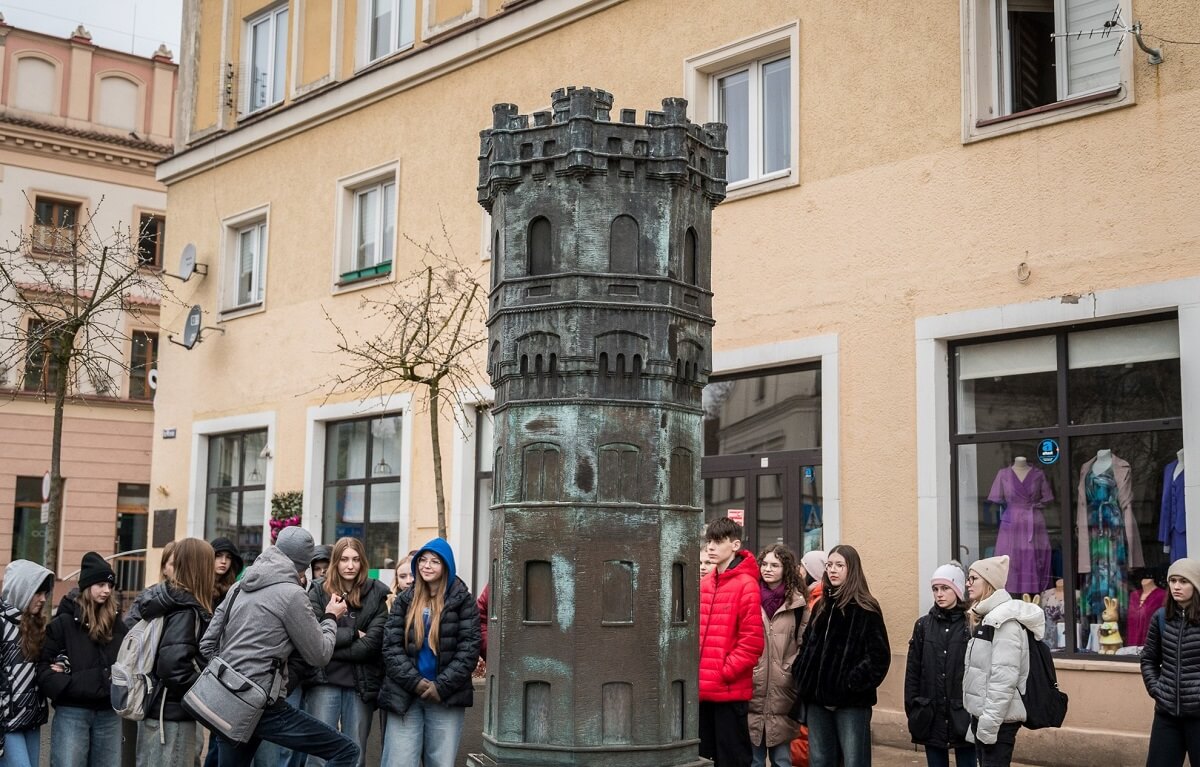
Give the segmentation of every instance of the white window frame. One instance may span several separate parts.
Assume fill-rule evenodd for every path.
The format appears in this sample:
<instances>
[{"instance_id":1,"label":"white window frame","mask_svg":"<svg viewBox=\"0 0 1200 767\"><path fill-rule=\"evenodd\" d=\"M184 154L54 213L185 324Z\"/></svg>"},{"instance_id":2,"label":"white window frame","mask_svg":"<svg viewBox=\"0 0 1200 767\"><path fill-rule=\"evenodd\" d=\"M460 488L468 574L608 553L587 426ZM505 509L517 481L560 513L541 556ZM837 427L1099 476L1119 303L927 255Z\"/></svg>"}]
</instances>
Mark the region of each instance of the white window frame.
<instances>
[{"instance_id":1,"label":"white window frame","mask_svg":"<svg viewBox=\"0 0 1200 767\"><path fill-rule=\"evenodd\" d=\"M748 112L747 119L749 142L747 162L749 174L746 179L730 182L729 187L733 189L752 184L787 176L791 171L789 158L789 166L773 171L764 171L763 111L762 88L762 70L765 66L785 59L789 59L789 80L794 73L793 62L787 52L754 60L710 76L711 102L716 108L713 114L713 120L719 121L720 95L720 81L724 78L745 72L748 77Z\"/></svg>"},{"instance_id":2,"label":"white window frame","mask_svg":"<svg viewBox=\"0 0 1200 767\"><path fill-rule=\"evenodd\" d=\"M799 181L799 21L794 22L750 36L713 50L686 59L684 63L685 96L689 103L689 116L693 121L702 123L719 120L718 83L720 77L750 68L756 72L763 65L786 57L790 59L789 73L790 111L789 163L786 168L767 174L761 174L762 141L759 96L761 88L756 77L751 78L751 161L749 178L729 184L728 200L797 185Z\"/></svg>"},{"instance_id":3,"label":"white window frame","mask_svg":"<svg viewBox=\"0 0 1200 767\"><path fill-rule=\"evenodd\" d=\"M356 290L395 280L395 265L398 254L400 225L399 218L399 161L393 161L340 178L335 182L336 210L334 253L331 276L331 292L335 294ZM359 194L374 188L381 190L388 184L395 185L394 231L390 253L378 252L376 264L391 260L393 268L384 274L342 282L342 275L362 268L356 267L358 246ZM381 196L379 224L381 236L383 224L383 207Z\"/></svg>"},{"instance_id":4,"label":"white window frame","mask_svg":"<svg viewBox=\"0 0 1200 767\"><path fill-rule=\"evenodd\" d=\"M397 53L411 49L415 45L416 31L416 0L386 0L393 3L394 22L389 31L389 48L373 57L371 49L373 38L372 34L373 12L375 4L385 0L358 0L356 40L358 41L355 58L358 68L362 68L387 58Z\"/></svg>"},{"instance_id":5,"label":"white window frame","mask_svg":"<svg viewBox=\"0 0 1200 767\"><path fill-rule=\"evenodd\" d=\"M243 65L245 92L242 105L244 113L249 114L266 109L282 102L287 96L286 72L276 72L276 63L282 59L286 68L288 38L281 41L284 47L283 56L279 56L277 33L279 28L278 17L289 12L289 4L283 3L246 20L244 30L245 39ZM253 75L254 59L254 28L263 23L268 23L270 56L267 71L268 79L266 100L260 104L255 104ZM281 80L284 84L280 97L275 97L276 86ZM286 23L291 24L292 19L289 15Z\"/></svg>"},{"instance_id":6,"label":"white window frame","mask_svg":"<svg viewBox=\"0 0 1200 767\"><path fill-rule=\"evenodd\" d=\"M1120 69L1119 82L1076 94L1068 94L1066 41L1061 38L1056 40L1056 79L1059 102L1038 109L1012 115L1007 111L1012 88L1008 80L1011 67L1011 53L1007 31L1007 0L960 0L962 63L962 141L967 143L1072 119L1134 104L1133 66L1135 45L1127 39L1119 52ZM1065 32L1066 0L1054 0L1055 31ZM1131 23L1130 0L1117 0L1121 6L1121 18L1127 24ZM1093 98L1115 89L1117 93L1103 98Z\"/></svg>"},{"instance_id":7,"label":"white window frame","mask_svg":"<svg viewBox=\"0 0 1200 767\"><path fill-rule=\"evenodd\" d=\"M324 540L325 461L327 426L333 422L370 416L401 416L401 453L399 457L400 487L400 539L397 543L397 558L409 549L413 530L410 506L412 471L412 396L404 393L361 400L309 407L306 416L306 432L302 518L304 526L318 542ZM372 563L379 567L383 563Z\"/></svg>"},{"instance_id":8,"label":"white window frame","mask_svg":"<svg viewBox=\"0 0 1200 767\"><path fill-rule=\"evenodd\" d=\"M393 178L354 190L354 211L353 215L354 231L351 257L355 261L350 265L359 270L393 261L395 249L395 221L393 216L392 223L391 248L385 248L387 211L387 191L390 187L394 206L396 184ZM376 248L370 263L363 263L360 251L364 244L362 237L363 228L362 221L364 210L364 199L371 193L377 194L376 224L374 233Z\"/></svg>"},{"instance_id":9,"label":"white window frame","mask_svg":"<svg viewBox=\"0 0 1200 767\"><path fill-rule=\"evenodd\" d=\"M208 484L208 454L210 437L232 432L250 431L265 428L267 432L266 446L273 452L277 434L275 411L263 411L216 419L192 422L191 468L188 494L190 506L186 525L189 537L205 538L205 531ZM269 520L270 514L270 500L274 492L274 458L268 458L263 479L265 499L262 523L264 547L270 542Z\"/></svg>"},{"instance_id":10,"label":"white window frame","mask_svg":"<svg viewBox=\"0 0 1200 767\"><path fill-rule=\"evenodd\" d=\"M224 247L221 263L225 272L222 278L220 319L224 320L266 310L266 294L265 290L270 236L270 206L266 205L226 218L222 223L225 230ZM254 277L253 291L257 300L239 303L240 251L241 234L253 229L259 232L259 251L256 255L257 268Z\"/></svg>"},{"instance_id":11,"label":"white window frame","mask_svg":"<svg viewBox=\"0 0 1200 767\"><path fill-rule=\"evenodd\" d=\"M463 553L456 562L459 574L467 584L475 583L474 554L478 541L479 531L475 529L475 515L478 491L476 480L477 432L477 415L481 409L491 408L494 401L494 391L490 386L480 385L472 393L470 400L454 407L454 416L457 420L456 439L453 446L453 465L451 483L449 536L453 549ZM489 578L486 574L481 582L485 584ZM490 448L494 452L494 443Z\"/></svg>"}]
</instances>

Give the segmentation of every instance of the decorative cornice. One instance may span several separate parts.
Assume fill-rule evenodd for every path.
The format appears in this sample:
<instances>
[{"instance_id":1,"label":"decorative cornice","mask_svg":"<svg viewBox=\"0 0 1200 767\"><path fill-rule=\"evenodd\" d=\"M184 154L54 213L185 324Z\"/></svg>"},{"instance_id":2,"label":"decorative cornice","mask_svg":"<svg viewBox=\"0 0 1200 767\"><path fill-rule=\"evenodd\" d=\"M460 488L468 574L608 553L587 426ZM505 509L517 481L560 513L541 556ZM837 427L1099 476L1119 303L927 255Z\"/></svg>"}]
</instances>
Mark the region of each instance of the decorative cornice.
<instances>
[{"instance_id":1,"label":"decorative cornice","mask_svg":"<svg viewBox=\"0 0 1200 767\"><path fill-rule=\"evenodd\" d=\"M0 146L33 153L42 153L77 162L83 162L111 168L119 168L142 174L153 174L156 165L171 154L172 148L165 145L97 132L70 128L0 113Z\"/></svg>"}]
</instances>

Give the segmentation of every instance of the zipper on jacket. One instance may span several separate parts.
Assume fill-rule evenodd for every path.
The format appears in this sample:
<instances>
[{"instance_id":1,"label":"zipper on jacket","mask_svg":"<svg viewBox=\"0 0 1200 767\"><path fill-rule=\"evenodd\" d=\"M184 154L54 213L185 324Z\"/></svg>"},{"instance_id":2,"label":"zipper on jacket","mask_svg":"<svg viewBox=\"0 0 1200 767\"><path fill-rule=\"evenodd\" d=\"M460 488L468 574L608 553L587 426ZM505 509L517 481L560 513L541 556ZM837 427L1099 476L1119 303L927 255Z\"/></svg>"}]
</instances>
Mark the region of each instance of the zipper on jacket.
<instances>
[{"instance_id":1,"label":"zipper on jacket","mask_svg":"<svg viewBox=\"0 0 1200 767\"><path fill-rule=\"evenodd\" d=\"M1175 701L1176 705L1175 710L1175 716L1181 716L1181 695L1180 690L1182 682L1181 660L1181 650L1183 642L1187 621L1186 615L1180 622L1179 636L1176 644L1175 677Z\"/></svg>"}]
</instances>

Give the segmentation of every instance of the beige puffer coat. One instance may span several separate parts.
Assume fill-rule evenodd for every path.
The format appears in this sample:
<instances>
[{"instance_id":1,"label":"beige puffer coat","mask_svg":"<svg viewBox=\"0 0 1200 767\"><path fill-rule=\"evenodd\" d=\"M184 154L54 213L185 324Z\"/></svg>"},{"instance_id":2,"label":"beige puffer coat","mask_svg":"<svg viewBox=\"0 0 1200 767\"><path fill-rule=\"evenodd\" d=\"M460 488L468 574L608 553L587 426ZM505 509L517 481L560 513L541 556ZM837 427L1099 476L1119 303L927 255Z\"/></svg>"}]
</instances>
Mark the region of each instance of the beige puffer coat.
<instances>
[{"instance_id":1,"label":"beige puffer coat","mask_svg":"<svg viewBox=\"0 0 1200 767\"><path fill-rule=\"evenodd\" d=\"M773 746L791 741L796 735L798 723L788 716L797 695L792 675L792 665L799 653L800 642L810 614L805 605L805 594L797 592L769 618L761 611L766 634L764 651L755 666L753 674L754 693L749 705L748 724L752 743L759 745Z\"/></svg>"},{"instance_id":2,"label":"beige puffer coat","mask_svg":"<svg viewBox=\"0 0 1200 767\"><path fill-rule=\"evenodd\" d=\"M1025 629L1029 628L1038 642L1044 637L1044 612L1039 606L1012 598L1006 590L999 590L970 609L979 619L967 646L963 682L963 704L967 712L978 719L977 729L968 732L968 740L988 745L995 744L1000 724L1025 721L1026 713L1021 696L1029 673L1029 650Z\"/></svg>"}]
</instances>

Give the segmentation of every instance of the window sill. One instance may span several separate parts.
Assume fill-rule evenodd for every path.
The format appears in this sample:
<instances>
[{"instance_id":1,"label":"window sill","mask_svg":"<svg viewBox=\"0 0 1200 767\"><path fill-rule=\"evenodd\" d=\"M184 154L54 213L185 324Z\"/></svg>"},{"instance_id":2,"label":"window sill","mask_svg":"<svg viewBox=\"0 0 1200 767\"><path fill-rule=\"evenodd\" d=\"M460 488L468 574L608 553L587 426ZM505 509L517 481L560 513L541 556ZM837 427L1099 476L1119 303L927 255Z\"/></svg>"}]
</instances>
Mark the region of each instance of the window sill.
<instances>
[{"instance_id":1,"label":"window sill","mask_svg":"<svg viewBox=\"0 0 1200 767\"><path fill-rule=\"evenodd\" d=\"M1131 674L1140 674L1140 664L1138 660L1139 656L1106 656L1109 660L1097 660L1078 658L1054 658L1054 665L1057 670L1088 671L1100 671ZM1114 660L1117 658L1128 658L1125 660Z\"/></svg>"},{"instance_id":2,"label":"window sill","mask_svg":"<svg viewBox=\"0 0 1200 767\"><path fill-rule=\"evenodd\" d=\"M218 321L222 322L238 318L249 315L260 313L265 311L265 303L260 301L260 302L242 305L226 309L220 310L218 314Z\"/></svg>"},{"instance_id":3,"label":"window sill","mask_svg":"<svg viewBox=\"0 0 1200 767\"><path fill-rule=\"evenodd\" d=\"M389 276L392 270L392 263L391 260L360 269L342 273L337 284L340 287L362 281Z\"/></svg>"},{"instance_id":4,"label":"window sill","mask_svg":"<svg viewBox=\"0 0 1200 767\"><path fill-rule=\"evenodd\" d=\"M1078 118L1134 104L1130 90L1122 84L1097 92L1072 98L1013 114L977 120L969 126L969 132L964 138L964 144L1041 126Z\"/></svg>"},{"instance_id":5,"label":"window sill","mask_svg":"<svg viewBox=\"0 0 1200 767\"><path fill-rule=\"evenodd\" d=\"M751 180L740 181L727 187L726 203L799 185L799 180L794 168L789 168L771 175Z\"/></svg>"}]
</instances>

